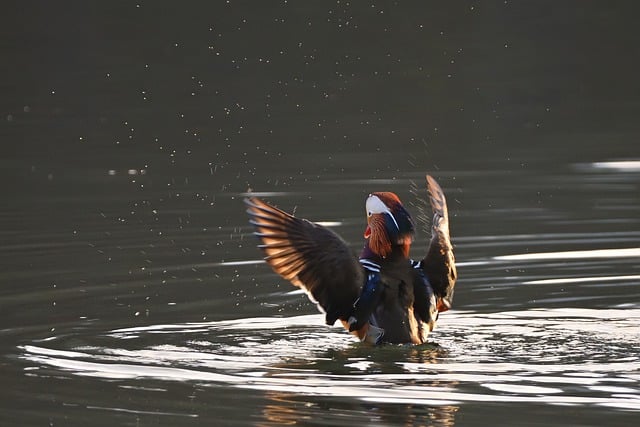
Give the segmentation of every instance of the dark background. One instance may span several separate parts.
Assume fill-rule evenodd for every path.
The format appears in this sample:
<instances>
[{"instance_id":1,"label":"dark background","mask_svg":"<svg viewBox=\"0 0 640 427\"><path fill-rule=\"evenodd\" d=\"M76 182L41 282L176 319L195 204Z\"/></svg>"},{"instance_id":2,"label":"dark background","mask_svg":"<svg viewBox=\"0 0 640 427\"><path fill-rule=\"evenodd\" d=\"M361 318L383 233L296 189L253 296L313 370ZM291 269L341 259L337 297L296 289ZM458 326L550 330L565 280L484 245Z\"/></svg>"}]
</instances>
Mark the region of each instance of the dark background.
<instances>
[{"instance_id":1,"label":"dark background","mask_svg":"<svg viewBox=\"0 0 640 427\"><path fill-rule=\"evenodd\" d=\"M333 153L358 153L374 174L379 170L401 171L406 168L406 158L394 160L376 154L391 146L428 165L477 167L478 156L518 168L518 162L594 158L605 146L608 156L628 156L629 142L638 131L638 32L633 18L638 10L635 2L460 2L444 7L430 2L328 3L235 2L192 2L181 7L164 2L13 2L5 5L2 20L2 137L5 148L3 172L38 187L50 172L64 180L67 189L92 183L73 179L69 171L81 169L90 176L106 169L145 168L155 173L154 185L162 185L169 175L207 175L210 162L226 170L225 185L240 189L272 179L264 164L279 160L284 173L321 173L349 166L328 158Z\"/></svg>"}]
</instances>

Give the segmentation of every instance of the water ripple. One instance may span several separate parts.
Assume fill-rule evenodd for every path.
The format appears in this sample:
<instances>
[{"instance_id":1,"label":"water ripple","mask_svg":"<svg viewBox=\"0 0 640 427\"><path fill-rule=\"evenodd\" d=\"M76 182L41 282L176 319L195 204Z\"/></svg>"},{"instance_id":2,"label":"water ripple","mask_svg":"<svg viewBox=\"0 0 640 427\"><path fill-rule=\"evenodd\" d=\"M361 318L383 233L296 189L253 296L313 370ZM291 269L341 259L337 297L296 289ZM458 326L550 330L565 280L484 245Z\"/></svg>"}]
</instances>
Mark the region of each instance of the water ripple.
<instances>
[{"instance_id":1,"label":"water ripple","mask_svg":"<svg viewBox=\"0 0 640 427\"><path fill-rule=\"evenodd\" d=\"M640 319L640 309L564 309L487 313L452 311L446 314L446 321L434 336L437 342L421 346L386 346L375 348L361 346L337 328L325 329L320 314L279 318L247 318L214 322L153 325L105 331L106 346L77 345L65 348L68 343L63 337L18 347L29 375L48 375L52 369L64 374L115 380L152 379L164 381L195 382L203 386L221 384L263 391L352 398L363 401L402 404L458 405L467 402L522 402L576 405L598 405L629 410L640 410L640 374L637 367L640 360L638 323Z\"/></svg>"}]
</instances>

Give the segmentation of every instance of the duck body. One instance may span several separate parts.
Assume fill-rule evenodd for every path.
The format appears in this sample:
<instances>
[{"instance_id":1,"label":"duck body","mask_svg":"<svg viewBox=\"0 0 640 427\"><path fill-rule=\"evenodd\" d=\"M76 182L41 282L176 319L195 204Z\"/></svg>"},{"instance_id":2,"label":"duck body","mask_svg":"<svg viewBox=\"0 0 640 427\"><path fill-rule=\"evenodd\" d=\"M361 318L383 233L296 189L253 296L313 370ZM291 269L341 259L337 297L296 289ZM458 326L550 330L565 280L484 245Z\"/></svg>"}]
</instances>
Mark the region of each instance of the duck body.
<instances>
[{"instance_id":1,"label":"duck body","mask_svg":"<svg viewBox=\"0 0 640 427\"><path fill-rule=\"evenodd\" d=\"M435 316L421 316L421 301L429 314L429 308L435 307L435 301L431 287L426 284L420 274L404 256L386 258L381 270L381 280L383 287L380 300L368 321L374 323L384 330L381 342L400 344L404 343L421 344L426 342L429 333L435 325Z\"/></svg>"},{"instance_id":2,"label":"duck body","mask_svg":"<svg viewBox=\"0 0 640 427\"><path fill-rule=\"evenodd\" d=\"M350 318L350 330L359 329L358 319L366 320L372 325L383 330L383 336L379 337L379 342L421 344L426 342L429 333L434 327L438 316L436 299L433 289L421 268L416 268L417 263L407 258L405 247L395 247L384 257L377 256L370 248L367 241L360 257L360 261L368 275L369 279L364 283L360 298L355 302L353 314L356 318ZM370 287L369 282L377 279L376 297L363 302L363 298Z\"/></svg>"},{"instance_id":3,"label":"duck body","mask_svg":"<svg viewBox=\"0 0 640 427\"><path fill-rule=\"evenodd\" d=\"M254 226L267 262L276 272L295 286L302 288L326 315L326 323L332 325L339 319L344 327L365 343L423 344L434 327L439 313L450 308L457 276L449 232L445 198L441 189L434 179L427 175L427 188L434 214L432 225L432 237L425 257L419 261L412 261L409 257L410 246L413 240L414 228L412 219L395 194L384 192L370 194L366 201L367 219L364 247L359 257L352 253L347 244L333 230L303 219L297 218L254 197L246 199L250 221Z\"/></svg>"}]
</instances>

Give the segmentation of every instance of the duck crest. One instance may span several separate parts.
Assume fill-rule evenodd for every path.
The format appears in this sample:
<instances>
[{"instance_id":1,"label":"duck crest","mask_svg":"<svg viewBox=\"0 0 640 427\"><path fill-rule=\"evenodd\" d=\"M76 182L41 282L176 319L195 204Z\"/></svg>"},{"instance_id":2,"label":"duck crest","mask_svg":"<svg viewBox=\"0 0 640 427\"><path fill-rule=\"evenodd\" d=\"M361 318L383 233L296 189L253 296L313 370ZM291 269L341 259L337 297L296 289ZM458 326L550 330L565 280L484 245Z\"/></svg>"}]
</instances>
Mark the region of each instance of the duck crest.
<instances>
[{"instance_id":1,"label":"duck crest","mask_svg":"<svg viewBox=\"0 0 640 427\"><path fill-rule=\"evenodd\" d=\"M370 196L377 196L385 205L391 209L395 206L399 205L402 206L402 202L396 194L392 192L375 192L370 194Z\"/></svg>"}]
</instances>

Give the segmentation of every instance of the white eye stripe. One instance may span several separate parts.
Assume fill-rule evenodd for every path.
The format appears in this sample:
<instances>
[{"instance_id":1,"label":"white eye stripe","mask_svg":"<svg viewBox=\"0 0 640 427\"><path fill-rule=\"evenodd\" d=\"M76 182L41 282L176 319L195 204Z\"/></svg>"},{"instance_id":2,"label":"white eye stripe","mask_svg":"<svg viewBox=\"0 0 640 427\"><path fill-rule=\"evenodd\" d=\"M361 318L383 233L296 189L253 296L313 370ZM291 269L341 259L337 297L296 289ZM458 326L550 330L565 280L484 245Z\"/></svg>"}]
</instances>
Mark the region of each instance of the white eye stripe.
<instances>
[{"instance_id":1,"label":"white eye stripe","mask_svg":"<svg viewBox=\"0 0 640 427\"><path fill-rule=\"evenodd\" d=\"M374 195L370 195L367 199L366 204L366 209L369 214L373 214L390 213L389 208L381 201L379 197Z\"/></svg>"},{"instance_id":2,"label":"white eye stripe","mask_svg":"<svg viewBox=\"0 0 640 427\"><path fill-rule=\"evenodd\" d=\"M392 219L397 229L400 230L400 228L394 216L390 210L379 197L374 195L370 195L366 202L366 208L368 216L370 216L373 214L381 214L385 213L389 215Z\"/></svg>"}]
</instances>

